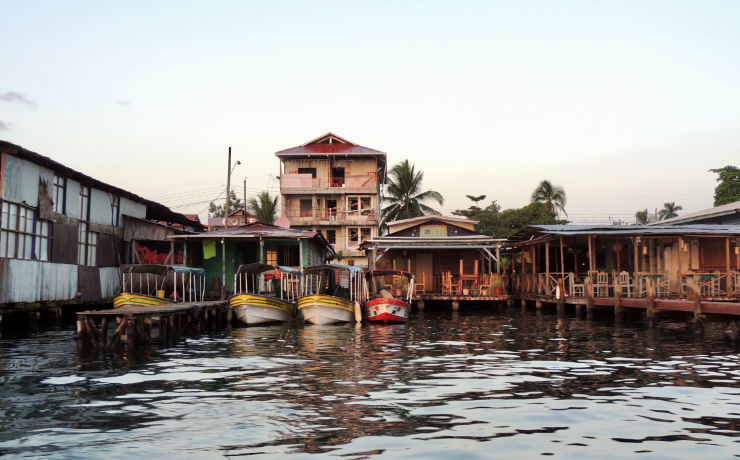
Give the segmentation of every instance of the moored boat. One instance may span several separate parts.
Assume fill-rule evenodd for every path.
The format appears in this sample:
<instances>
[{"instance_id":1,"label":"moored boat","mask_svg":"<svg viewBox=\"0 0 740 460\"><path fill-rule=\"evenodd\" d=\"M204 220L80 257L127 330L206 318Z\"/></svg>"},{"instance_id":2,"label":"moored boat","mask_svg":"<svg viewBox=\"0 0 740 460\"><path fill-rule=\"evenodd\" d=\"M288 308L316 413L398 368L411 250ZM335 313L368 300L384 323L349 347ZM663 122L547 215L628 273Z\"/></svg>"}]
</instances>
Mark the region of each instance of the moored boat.
<instances>
[{"instance_id":1,"label":"moored boat","mask_svg":"<svg viewBox=\"0 0 740 460\"><path fill-rule=\"evenodd\" d=\"M184 266L153 264L143 264L129 266L122 275L122 292L114 298L114 308L120 308L126 306L139 306L147 307L187 301L202 301L205 293L205 273L203 269Z\"/></svg>"},{"instance_id":2,"label":"moored boat","mask_svg":"<svg viewBox=\"0 0 740 460\"><path fill-rule=\"evenodd\" d=\"M366 275L370 294L370 298L365 304L365 318L370 322L407 322L411 311L411 299L414 288L414 278L412 273L396 270L371 270Z\"/></svg>"},{"instance_id":3,"label":"moored boat","mask_svg":"<svg viewBox=\"0 0 740 460\"><path fill-rule=\"evenodd\" d=\"M240 265L234 278L234 293L229 299L229 305L238 320L247 325L254 325L288 321L293 318L300 286L301 274L299 270L289 267L257 263Z\"/></svg>"},{"instance_id":4,"label":"moored boat","mask_svg":"<svg viewBox=\"0 0 740 460\"><path fill-rule=\"evenodd\" d=\"M361 320L361 304L368 299L368 291L363 269L359 267L346 265L320 265L306 268L303 273L302 294L298 301L298 313L300 318L311 324L331 324Z\"/></svg>"}]
</instances>

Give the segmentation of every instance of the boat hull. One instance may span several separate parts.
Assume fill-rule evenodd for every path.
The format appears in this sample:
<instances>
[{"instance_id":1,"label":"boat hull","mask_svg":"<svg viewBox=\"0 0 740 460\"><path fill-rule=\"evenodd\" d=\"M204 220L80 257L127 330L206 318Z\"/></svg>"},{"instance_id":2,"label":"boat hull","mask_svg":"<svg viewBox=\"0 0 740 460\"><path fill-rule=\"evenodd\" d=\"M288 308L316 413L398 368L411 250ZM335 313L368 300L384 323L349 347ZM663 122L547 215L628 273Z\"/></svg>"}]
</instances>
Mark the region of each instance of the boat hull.
<instances>
[{"instance_id":1,"label":"boat hull","mask_svg":"<svg viewBox=\"0 0 740 460\"><path fill-rule=\"evenodd\" d=\"M298 310L299 316L302 320L311 324L316 324L320 325L341 323L354 321L355 316L354 311L354 303L349 300L331 296L319 295L313 295L300 298L298 301Z\"/></svg>"},{"instance_id":2,"label":"boat hull","mask_svg":"<svg viewBox=\"0 0 740 460\"><path fill-rule=\"evenodd\" d=\"M233 311L237 319L241 322L247 325L255 325L289 321L293 318L294 304L284 300L266 296L251 294L237 294L229 297L229 306Z\"/></svg>"},{"instance_id":3,"label":"boat hull","mask_svg":"<svg viewBox=\"0 0 740 460\"><path fill-rule=\"evenodd\" d=\"M113 304L115 309L127 306L148 307L170 304L173 303L173 300L144 294L128 293L122 293L114 298Z\"/></svg>"},{"instance_id":4,"label":"boat hull","mask_svg":"<svg viewBox=\"0 0 740 460\"><path fill-rule=\"evenodd\" d=\"M365 306L365 316L368 321L373 322L407 322L411 309L411 305L405 302L395 299L379 298L368 301Z\"/></svg>"}]
</instances>

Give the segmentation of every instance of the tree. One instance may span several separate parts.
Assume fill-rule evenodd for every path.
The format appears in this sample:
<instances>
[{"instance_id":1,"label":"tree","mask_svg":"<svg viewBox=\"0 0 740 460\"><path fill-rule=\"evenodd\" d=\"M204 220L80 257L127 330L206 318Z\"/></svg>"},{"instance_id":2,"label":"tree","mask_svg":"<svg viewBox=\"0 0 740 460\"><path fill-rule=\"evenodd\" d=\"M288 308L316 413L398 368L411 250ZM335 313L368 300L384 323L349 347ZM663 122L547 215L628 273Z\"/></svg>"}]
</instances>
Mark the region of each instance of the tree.
<instances>
[{"instance_id":1,"label":"tree","mask_svg":"<svg viewBox=\"0 0 740 460\"><path fill-rule=\"evenodd\" d=\"M476 219L473 217L483 210L478 206L478 202L486 198L486 195L480 195L476 196L470 195L466 195L466 197L475 203L467 209L460 209L452 211L452 214L470 219Z\"/></svg>"},{"instance_id":2,"label":"tree","mask_svg":"<svg viewBox=\"0 0 740 460\"><path fill-rule=\"evenodd\" d=\"M708 170L712 172L716 173L720 176L716 179L719 183L715 189L714 198L714 206L719 206L725 204L731 203L736 201L740 201L740 168L728 165L722 168Z\"/></svg>"},{"instance_id":3,"label":"tree","mask_svg":"<svg viewBox=\"0 0 740 460\"><path fill-rule=\"evenodd\" d=\"M542 202L546 204L547 209L558 214L562 211L563 214L567 216L567 214L564 208L567 200L566 194L562 186L554 186L547 180L543 180L533 192L531 198L532 202Z\"/></svg>"},{"instance_id":4,"label":"tree","mask_svg":"<svg viewBox=\"0 0 740 460\"><path fill-rule=\"evenodd\" d=\"M500 238L508 238L531 225L545 225L566 223L567 221L558 219L556 213L548 208L546 203L538 202L534 202L521 208L516 208L504 210L496 217L495 221L488 224L483 228L492 230L492 234Z\"/></svg>"},{"instance_id":5,"label":"tree","mask_svg":"<svg viewBox=\"0 0 740 460\"><path fill-rule=\"evenodd\" d=\"M278 206L279 202L279 196L271 197L268 191L262 191L255 197L248 199L248 210L256 217L258 221L264 224L273 224L277 217Z\"/></svg>"},{"instance_id":6,"label":"tree","mask_svg":"<svg viewBox=\"0 0 740 460\"><path fill-rule=\"evenodd\" d=\"M636 212L635 215L636 220L636 224L640 225L640 224L644 225L649 223L649 216L648 211L649 210L645 209L644 210Z\"/></svg>"},{"instance_id":7,"label":"tree","mask_svg":"<svg viewBox=\"0 0 740 460\"><path fill-rule=\"evenodd\" d=\"M232 190L230 191L229 210L229 215L238 210L243 209L243 205L240 199L238 199L235 192ZM225 204L216 205L214 200L209 205L209 211L208 209L209 216L214 217L225 217L224 208Z\"/></svg>"},{"instance_id":8,"label":"tree","mask_svg":"<svg viewBox=\"0 0 740 460\"><path fill-rule=\"evenodd\" d=\"M384 198L385 202L389 203L381 212L381 228L386 228L387 222L426 215L441 215L438 211L423 203L433 200L442 206L444 200L441 194L432 190L422 191L423 171L415 171L415 167L406 159L392 168L389 173L389 183L387 189L387 194Z\"/></svg>"},{"instance_id":9,"label":"tree","mask_svg":"<svg viewBox=\"0 0 740 460\"><path fill-rule=\"evenodd\" d=\"M682 210L682 206L674 204L676 202L664 202L664 208L659 211L659 219L662 220L672 218L678 216L678 211Z\"/></svg>"}]
</instances>

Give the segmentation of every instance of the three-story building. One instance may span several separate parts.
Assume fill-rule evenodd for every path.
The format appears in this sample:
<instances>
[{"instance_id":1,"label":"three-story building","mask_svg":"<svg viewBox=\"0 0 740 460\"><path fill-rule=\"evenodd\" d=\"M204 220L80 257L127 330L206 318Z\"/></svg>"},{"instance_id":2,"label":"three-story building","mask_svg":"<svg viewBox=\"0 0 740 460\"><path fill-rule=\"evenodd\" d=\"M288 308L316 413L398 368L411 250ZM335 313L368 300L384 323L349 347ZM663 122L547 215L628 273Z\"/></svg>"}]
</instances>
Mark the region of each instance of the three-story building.
<instances>
[{"instance_id":1,"label":"three-story building","mask_svg":"<svg viewBox=\"0 0 740 460\"><path fill-rule=\"evenodd\" d=\"M343 263L366 266L367 260L360 248L361 243L378 235L380 207L382 199L381 190L386 180L386 153L353 143L332 133L328 133L302 145L275 152L281 162L280 181L282 215L290 220L291 227L321 232L337 253L341 254Z\"/></svg>"}]
</instances>

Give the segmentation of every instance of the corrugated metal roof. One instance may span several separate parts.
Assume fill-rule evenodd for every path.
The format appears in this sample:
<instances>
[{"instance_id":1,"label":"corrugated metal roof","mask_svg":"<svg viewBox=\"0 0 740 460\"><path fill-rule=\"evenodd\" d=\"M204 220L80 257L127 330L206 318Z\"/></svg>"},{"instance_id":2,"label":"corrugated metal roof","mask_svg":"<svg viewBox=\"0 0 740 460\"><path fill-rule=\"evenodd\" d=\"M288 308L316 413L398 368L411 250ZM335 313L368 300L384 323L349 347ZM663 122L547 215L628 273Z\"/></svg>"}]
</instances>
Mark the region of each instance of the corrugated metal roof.
<instances>
[{"instance_id":1,"label":"corrugated metal roof","mask_svg":"<svg viewBox=\"0 0 740 460\"><path fill-rule=\"evenodd\" d=\"M604 226L578 225L562 224L560 225L539 225L531 226L515 235L511 239L516 241L525 239L529 236L537 233L566 236L583 235L601 235L620 236L643 235L725 235L740 236L740 225L720 225L704 224L673 226L638 225Z\"/></svg>"},{"instance_id":2,"label":"corrugated metal roof","mask_svg":"<svg viewBox=\"0 0 740 460\"><path fill-rule=\"evenodd\" d=\"M194 221L179 213L173 211L164 205L144 198L129 191L116 187L93 178L42 155L6 141L0 140L0 152L7 153L48 168L58 173L85 185L89 185L101 190L111 192L122 197L145 204L147 208L146 213L146 219L163 221L196 228L204 228L199 221Z\"/></svg>"},{"instance_id":3,"label":"corrugated metal roof","mask_svg":"<svg viewBox=\"0 0 740 460\"><path fill-rule=\"evenodd\" d=\"M668 219L662 220L650 225L653 226L659 225L674 224L685 222L691 222L691 221L740 213L740 201L735 202L703 210Z\"/></svg>"},{"instance_id":4,"label":"corrugated metal roof","mask_svg":"<svg viewBox=\"0 0 740 460\"><path fill-rule=\"evenodd\" d=\"M388 223L389 228L390 227L402 224L410 223L415 222L422 222L432 220L438 220L447 222L460 223L469 223L475 225L479 223L479 221L464 218L460 217L446 216L436 215L427 215L393 221Z\"/></svg>"},{"instance_id":5,"label":"corrugated metal roof","mask_svg":"<svg viewBox=\"0 0 740 460\"><path fill-rule=\"evenodd\" d=\"M329 132L300 146L294 147L276 152L276 156L280 157L284 156L331 155L363 156L386 157L386 153L356 144ZM339 141L331 143L318 143L328 137L331 137Z\"/></svg>"},{"instance_id":6,"label":"corrugated metal roof","mask_svg":"<svg viewBox=\"0 0 740 460\"><path fill-rule=\"evenodd\" d=\"M285 228L259 223L254 223L242 226L225 228L208 232L203 232L191 235L175 235L170 238L179 239L181 238L190 239L196 238L203 239L224 238L228 239L239 238L258 238L262 237L277 238L313 238L321 235L317 232L289 228Z\"/></svg>"}]
</instances>

